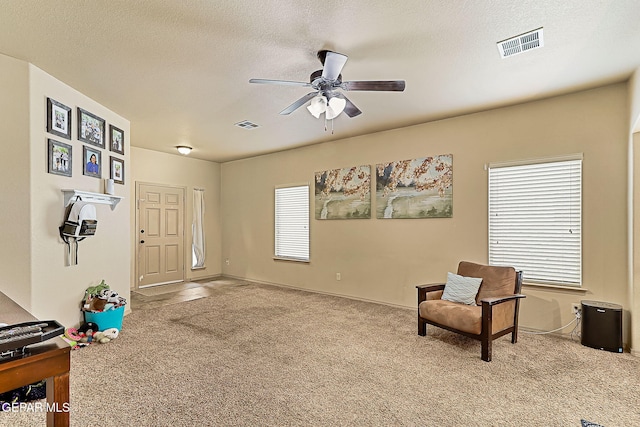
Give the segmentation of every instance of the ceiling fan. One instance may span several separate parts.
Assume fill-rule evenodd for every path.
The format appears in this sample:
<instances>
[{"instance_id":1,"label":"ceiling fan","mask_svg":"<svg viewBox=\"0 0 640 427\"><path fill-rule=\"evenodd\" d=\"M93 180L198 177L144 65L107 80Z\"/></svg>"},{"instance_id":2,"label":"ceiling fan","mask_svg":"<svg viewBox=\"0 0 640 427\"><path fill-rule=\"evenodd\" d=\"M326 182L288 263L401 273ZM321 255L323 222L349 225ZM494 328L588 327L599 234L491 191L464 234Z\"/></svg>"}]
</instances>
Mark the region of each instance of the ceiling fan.
<instances>
[{"instance_id":1,"label":"ceiling fan","mask_svg":"<svg viewBox=\"0 0 640 427\"><path fill-rule=\"evenodd\" d=\"M261 79L249 79L250 83L285 85L310 87L315 90L307 94L280 112L281 115L288 115L309 101L311 101L307 108L314 117L319 118L320 114L325 113L325 120L331 120L343 112L351 118L359 115L363 112L351 102L341 91L405 91L405 80L379 81L342 81L341 72L348 58L346 55L328 50L321 50L316 54L323 65L323 69L311 73L309 82Z\"/></svg>"}]
</instances>

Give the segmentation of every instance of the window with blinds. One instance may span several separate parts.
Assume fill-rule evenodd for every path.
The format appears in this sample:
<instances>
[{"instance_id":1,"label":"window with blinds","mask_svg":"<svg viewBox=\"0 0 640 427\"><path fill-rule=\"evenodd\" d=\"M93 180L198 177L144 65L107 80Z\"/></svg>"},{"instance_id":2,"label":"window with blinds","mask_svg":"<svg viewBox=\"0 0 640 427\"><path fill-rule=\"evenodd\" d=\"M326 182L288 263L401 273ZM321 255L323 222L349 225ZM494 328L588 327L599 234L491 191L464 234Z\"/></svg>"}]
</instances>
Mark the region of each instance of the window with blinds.
<instances>
[{"instance_id":1,"label":"window with blinds","mask_svg":"<svg viewBox=\"0 0 640 427\"><path fill-rule=\"evenodd\" d=\"M302 261L309 261L309 185L303 185L301 186L295 186L279 188L275 188L275 257L279 258Z\"/></svg>"},{"instance_id":2,"label":"window with blinds","mask_svg":"<svg viewBox=\"0 0 640 427\"><path fill-rule=\"evenodd\" d=\"M494 265L508 265L523 271L524 281L536 283L580 287L582 267L581 215L582 175L582 157L577 158L516 165L489 165L489 264Z\"/></svg>"}]
</instances>

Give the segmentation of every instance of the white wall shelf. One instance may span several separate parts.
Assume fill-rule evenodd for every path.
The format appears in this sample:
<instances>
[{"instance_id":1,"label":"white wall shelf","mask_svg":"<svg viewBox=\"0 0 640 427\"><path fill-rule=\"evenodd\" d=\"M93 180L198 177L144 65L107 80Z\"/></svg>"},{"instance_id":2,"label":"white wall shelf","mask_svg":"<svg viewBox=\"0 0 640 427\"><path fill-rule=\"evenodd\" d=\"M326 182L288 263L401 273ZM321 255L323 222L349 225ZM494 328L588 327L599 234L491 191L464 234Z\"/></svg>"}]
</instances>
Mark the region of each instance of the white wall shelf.
<instances>
[{"instance_id":1,"label":"white wall shelf","mask_svg":"<svg viewBox=\"0 0 640 427\"><path fill-rule=\"evenodd\" d=\"M70 203L75 202L77 197L79 197L81 201L98 204L106 204L110 205L112 211L116 206L124 197L106 194L96 193L71 189L62 189L64 196L64 206L67 207Z\"/></svg>"}]
</instances>

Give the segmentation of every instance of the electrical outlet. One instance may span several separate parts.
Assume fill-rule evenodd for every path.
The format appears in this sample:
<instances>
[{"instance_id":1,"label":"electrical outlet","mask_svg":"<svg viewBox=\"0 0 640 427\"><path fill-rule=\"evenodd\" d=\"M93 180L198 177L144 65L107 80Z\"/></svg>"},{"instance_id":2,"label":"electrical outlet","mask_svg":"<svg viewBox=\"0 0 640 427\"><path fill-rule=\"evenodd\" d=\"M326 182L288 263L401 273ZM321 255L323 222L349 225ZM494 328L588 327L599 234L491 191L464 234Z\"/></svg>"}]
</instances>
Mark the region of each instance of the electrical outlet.
<instances>
[{"instance_id":1,"label":"electrical outlet","mask_svg":"<svg viewBox=\"0 0 640 427\"><path fill-rule=\"evenodd\" d=\"M225 259L225 263L226 265L230 265L230 260L229 259Z\"/></svg>"},{"instance_id":2,"label":"electrical outlet","mask_svg":"<svg viewBox=\"0 0 640 427\"><path fill-rule=\"evenodd\" d=\"M571 306L572 313L575 315L580 313L581 311L581 305L578 303L572 303Z\"/></svg>"},{"instance_id":3,"label":"electrical outlet","mask_svg":"<svg viewBox=\"0 0 640 427\"><path fill-rule=\"evenodd\" d=\"M341 273L336 273L336 280L339 281L341 280Z\"/></svg>"}]
</instances>

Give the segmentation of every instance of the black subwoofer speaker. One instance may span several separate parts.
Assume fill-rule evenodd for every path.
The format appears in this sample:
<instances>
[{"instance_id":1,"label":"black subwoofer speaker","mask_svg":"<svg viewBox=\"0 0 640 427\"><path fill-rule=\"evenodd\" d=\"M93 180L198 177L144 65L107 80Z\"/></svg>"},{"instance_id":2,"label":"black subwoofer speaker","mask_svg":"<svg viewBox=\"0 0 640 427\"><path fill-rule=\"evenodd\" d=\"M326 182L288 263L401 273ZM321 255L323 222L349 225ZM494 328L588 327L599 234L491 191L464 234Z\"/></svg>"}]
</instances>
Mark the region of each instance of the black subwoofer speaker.
<instances>
[{"instance_id":1,"label":"black subwoofer speaker","mask_svg":"<svg viewBox=\"0 0 640 427\"><path fill-rule=\"evenodd\" d=\"M615 304L603 302L582 300L581 303L582 317L581 340L582 345L607 351L623 353L622 332L622 306Z\"/></svg>"}]
</instances>

